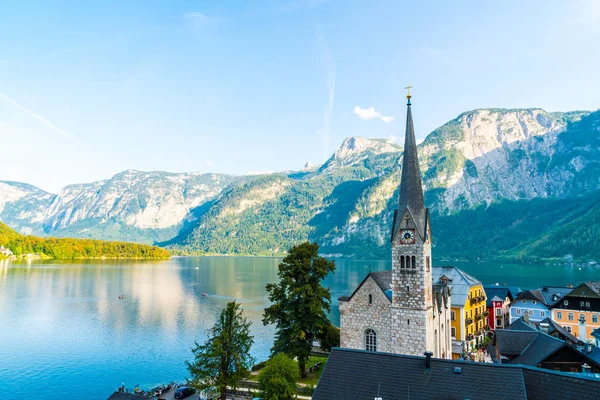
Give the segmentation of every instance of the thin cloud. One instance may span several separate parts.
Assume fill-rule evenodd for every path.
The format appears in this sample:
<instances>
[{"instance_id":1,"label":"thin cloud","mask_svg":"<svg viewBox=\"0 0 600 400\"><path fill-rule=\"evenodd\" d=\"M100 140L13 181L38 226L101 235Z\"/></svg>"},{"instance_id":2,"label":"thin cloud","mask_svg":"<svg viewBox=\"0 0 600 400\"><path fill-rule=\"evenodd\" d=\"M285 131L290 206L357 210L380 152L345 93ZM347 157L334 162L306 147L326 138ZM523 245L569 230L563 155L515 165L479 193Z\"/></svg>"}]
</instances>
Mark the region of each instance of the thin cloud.
<instances>
[{"instance_id":1,"label":"thin cloud","mask_svg":"<svg viewBox=\"0 0 600 400\"><path fill-rule=\"evenodd\" d=\"M68 132L61 128L57 126L42 116L23 106L8 96L4 94L0 93L0 96L12 104L19 109L25 112L46 126L58 133L62 136L78 144L82 143L74 136Z\"/></svg>"},{"instance_id":2,"label":"thin cloud","mask_svg":"<svg viewBox=\"0 0 600 400\"><path fill-rule=\"evenodd\" d=\"M385 116L383 115L373 107L366 108L364 109L358 106L355 106L353 113L359 117L360 119L365 120L379 119L386 123L392 122L396 117L390 116Z\"/></svg>"},{"instance_id":3,"label":"thin cloud","mask_svg":"<svg viewBox=\"0 0 600 400\"><path fill-rule=\"evenodd\" d=\"M205 162L208 167L212 167L213 165L212 161L208 160L205 161L207 162Z\"/></svg>"},{"instance_id":4,"label":"thin cloud","mask_svg":"<svg viewBox=\"0 0 600 400\"><path fill-rule=\"evenodd\" d=\"M330 131L330 120L334 104L335 94L336 72L336 66L332 55L322 35L319 35L317 39L318 44L321 49L322 57L322 61L325 67L327 75L326 81L326 85L328 96L328 101L324 111L323 125L319 133L322 142L323 150L323 157L327 159L329 144L331 140Z\"/></svg>"}]
</instances>

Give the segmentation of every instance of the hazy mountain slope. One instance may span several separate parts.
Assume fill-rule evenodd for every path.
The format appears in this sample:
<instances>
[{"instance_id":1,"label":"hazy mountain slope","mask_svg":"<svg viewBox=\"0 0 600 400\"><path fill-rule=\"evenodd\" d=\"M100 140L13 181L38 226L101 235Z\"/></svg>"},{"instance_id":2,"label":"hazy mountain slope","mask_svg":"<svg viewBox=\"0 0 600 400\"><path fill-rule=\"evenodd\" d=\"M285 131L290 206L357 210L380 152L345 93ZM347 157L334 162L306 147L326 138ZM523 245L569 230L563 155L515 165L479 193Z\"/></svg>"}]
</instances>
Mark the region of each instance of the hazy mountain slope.
<instances>
[{"instance_id":1,"label":"hazy mountain slope","mask_svg":"<svg viewBox=\"0 0 600 400\"><path fill-rule=\"evenodd\" d=\"M36 196L21 196L9 195L21 187L11 182L5 182L0 188L0 199L5 199L4 211L0 215L3 220L23 232L28 228L31 233L61 237L92 237L106 239L150 242L166 240L175 236L187 222L194 219L194 210L208 201L216 198L226 186L238 182L245 178L219 174L201 174L197 173L181 174L162 172L144 172L129 170L118 174L108 180L67 186L56 196L34 192ZM35 211L35 217L24 221L22 208ZM37 200L37 208L30 204L33 200Z\"/></svg>"},{"instance_id":2,"label":"hazy mountain slope","mask_svg":"<svg viewBox=\"0 0 600 400\"><path fill-rule=\"evenodd\" d=\"M43 224L45 219L46 211L56 196L46 192L36 187L23 183L7 181L6 182L0 181L0 220L4 221L12 226L20 232L26 234L34 233L39 234L43 229Z\"/></svg>"}]
</instances>

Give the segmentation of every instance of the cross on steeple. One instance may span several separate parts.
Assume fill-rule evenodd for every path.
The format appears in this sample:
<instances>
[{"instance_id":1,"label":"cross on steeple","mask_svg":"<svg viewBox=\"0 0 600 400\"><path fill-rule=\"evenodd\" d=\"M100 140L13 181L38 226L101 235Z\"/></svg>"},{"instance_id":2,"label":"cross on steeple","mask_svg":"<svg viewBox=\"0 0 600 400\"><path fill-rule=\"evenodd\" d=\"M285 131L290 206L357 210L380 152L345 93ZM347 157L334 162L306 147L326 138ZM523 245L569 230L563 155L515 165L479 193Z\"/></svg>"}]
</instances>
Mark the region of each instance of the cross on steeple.
<instances>
[{"instance_id":1,"label":"cross on steeple","mask_svg":"<svg viewBox=\"0 0 600 400\"><path fill-rule=\"evenodd\" d=\"M410 100L412 96L411 95L410 90L413 86L409 84L408 85L408 86L404 88L407 89L407 94L406 96L408 100L408 104L410 104Z\"/></svg>"}]
</instances>

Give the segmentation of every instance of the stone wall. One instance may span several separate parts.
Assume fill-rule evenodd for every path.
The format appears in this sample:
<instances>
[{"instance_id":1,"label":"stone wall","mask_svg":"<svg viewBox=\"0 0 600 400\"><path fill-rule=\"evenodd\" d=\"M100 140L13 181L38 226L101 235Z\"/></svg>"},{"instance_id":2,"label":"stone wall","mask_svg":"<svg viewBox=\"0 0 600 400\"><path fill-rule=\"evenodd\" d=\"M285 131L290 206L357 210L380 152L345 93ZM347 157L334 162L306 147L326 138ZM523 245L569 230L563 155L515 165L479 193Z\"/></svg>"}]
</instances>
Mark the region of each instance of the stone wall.
<instances>
[{"instance_id":1,"label":"stone wall","mask_svg":"<svg viewBox=\"0 0 600 400\"><path fill-rule=\"evenodd\" d=\"M384 352L393 352L391 346L391 303L372 277L369 277L349 301L339 301L341 336L340 347L344 348L365 349L364 335L365 330L372 329L377 333L377 351ZM368 294L372 294L372 304L369 304Z\"/></svg>"}]
</instances>

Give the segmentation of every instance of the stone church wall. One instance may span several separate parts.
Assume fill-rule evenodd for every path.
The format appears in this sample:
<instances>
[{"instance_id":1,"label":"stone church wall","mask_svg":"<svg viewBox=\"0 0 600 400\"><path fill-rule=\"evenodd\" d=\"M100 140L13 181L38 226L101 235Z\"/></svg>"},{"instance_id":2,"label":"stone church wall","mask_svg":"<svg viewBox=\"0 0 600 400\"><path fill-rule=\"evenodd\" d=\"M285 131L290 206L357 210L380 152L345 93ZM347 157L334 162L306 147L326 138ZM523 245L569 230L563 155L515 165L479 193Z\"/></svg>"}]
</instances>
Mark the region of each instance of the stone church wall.
<instances>
[{"instance_id":1,"label":"stone church wall","mask_svg":"<svg viewBox=\"0 0 600 400\"><path fill-rule=\"evenodd\" d=\"M394 352L391 347L391 330L390 325L392 321L390 312L391 308L391 303L373 278L369 277L349 301L339 301L341 334L340 347L344 348L365 349L364 333L369 328L375 330L377 337L377 351L382 352ZM372 304L369 304L368 294L372 294Z\"/></svg>"}]
</instances>

